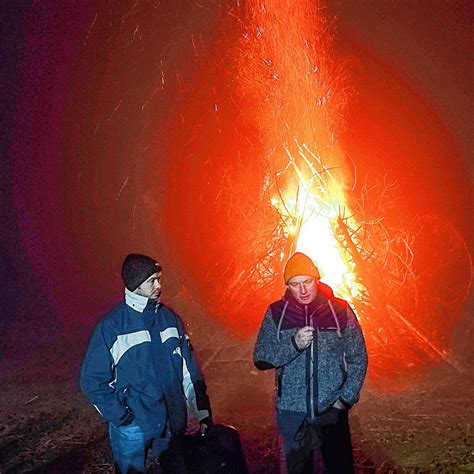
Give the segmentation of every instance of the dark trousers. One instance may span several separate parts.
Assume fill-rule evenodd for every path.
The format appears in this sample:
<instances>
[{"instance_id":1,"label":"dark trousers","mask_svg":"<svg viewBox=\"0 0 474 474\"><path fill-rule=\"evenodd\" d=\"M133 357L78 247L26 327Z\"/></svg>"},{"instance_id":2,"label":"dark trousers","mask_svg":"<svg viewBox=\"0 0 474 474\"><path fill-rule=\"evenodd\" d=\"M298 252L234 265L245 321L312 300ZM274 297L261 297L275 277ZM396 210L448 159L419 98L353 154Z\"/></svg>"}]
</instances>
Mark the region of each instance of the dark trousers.
<instances>
[{"instance_id":1,"label":"dark trousers","mask_svg":"<svg viewBox=\"0 0 474 474\"><path fill-rule=\"evenodd\" d=\"M159 462L161 467L164 474L186 474L189 472L185 463L184 455L183 440L181 436L172 437L167 449L159 456Z\"/></svg>"},{"instance_id":2,"label":"dark trousers","mask_svg":"<svg viewBox=\"0 0 474 474\"><path fill-rule=\"evenodd\" d=\"M277 413L277 423L279 431L282 436L288 474L310 474L314 472L313 461L315 450L319 448L328 474L350 474L354 473L352 447L348 418L348 411L331 408L317 417L312 422L304 413L288 412Z\"/></svg>"}]
</instances>

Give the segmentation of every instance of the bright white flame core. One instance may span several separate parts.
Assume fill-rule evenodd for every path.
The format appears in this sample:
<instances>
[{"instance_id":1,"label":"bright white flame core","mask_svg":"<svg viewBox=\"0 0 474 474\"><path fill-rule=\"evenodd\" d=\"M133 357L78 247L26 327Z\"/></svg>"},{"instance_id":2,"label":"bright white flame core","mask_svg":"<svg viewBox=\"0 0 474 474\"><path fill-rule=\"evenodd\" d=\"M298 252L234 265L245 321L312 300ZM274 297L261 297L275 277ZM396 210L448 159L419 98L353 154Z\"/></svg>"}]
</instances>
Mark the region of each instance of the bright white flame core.
<instances>
[{"instance_id":1,"label":"bright white flame core","mask_svg":"<svg viewBox=\"0 0 474 474\"><path fill-rule=\"evenodd\" d=\"M344 257L344 253L334 234L334 224L339 214L339 208L344 207L347 211L347 205L341 206L340 197L334 202L330 202L327 198L323 199L311 193L302 179L299 184L298 200L291 198L285 201L284 205L278 200L272 199L272 204L276 207L280 214L293 217L298 222L296 227L292 224L287 224L285 229L287 233L293 235L297 233L296 251L302 252L309 256L315 263L320 271L322 280L333 288L336 294L349 300L353 299L355 277L350 264Z\"/></svg>"},{"instance_id":2,"label":"bright white flame core","mask_svg":"<svg viewBox=\"0 0 474 474\"><path fill-rule=\"evenodd\" d=\"M316 264L321 274L322 280L340 292L347 285L347 277L350 273L341 255L339 247L332 231L329 218L320 214L311 213L307 218L305 215L297 240L296 250L304 253L310 257Z\"/></svg>"}]
</instances>

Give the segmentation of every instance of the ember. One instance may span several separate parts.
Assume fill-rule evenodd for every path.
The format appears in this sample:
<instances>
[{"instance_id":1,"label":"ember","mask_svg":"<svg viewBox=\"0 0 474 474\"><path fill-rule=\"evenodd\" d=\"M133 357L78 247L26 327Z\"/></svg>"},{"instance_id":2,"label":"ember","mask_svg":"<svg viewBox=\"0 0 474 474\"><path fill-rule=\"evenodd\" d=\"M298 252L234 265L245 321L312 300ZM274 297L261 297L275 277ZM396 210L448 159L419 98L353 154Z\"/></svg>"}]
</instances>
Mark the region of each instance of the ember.
<instances>
[{"instance_id":1,"label":"ember","mask_svg":"<svg viewBox=\"0 0 474 474\"><path fill-rule=\"evenodd\" d=\"M458 363L450 357L447 344L428 331L424 322L428 296L417 272L419 264L414 249L420 244L419 221L394 227L386 222L386 211L398 197L396 183L371 186L370 194L367 187L347 186L352 174L337 143L338 132L344 125L344 106L349 98L343 65L338 65L332 55L330 28L322 8L312 1L292 2L276 1L247 1L245 30L239 51L239 87L242 94L251 98L256 104L255 121L263 138L267 176L262 192L277 212L277 228L268 239L273 241L272 251L264 254L251 275L265 288L268 284L269 277L262 278L261 266L265 267L265 276L278 274L284 261L292 251L299 250L311 256L321 269L322 280L332 286L336 294L349 300L356 309L365 331L371 354L371 376L373 381L383 382L384 387L400 388L406 384L406 371L423 367L430 361L445 361L462 371ZM458 258L466 264L459 271L462 275L456 304L461 305L470 285L469 265L470 255L462 241L457 241L453 263Z\"/></svg>"}]
</instances>

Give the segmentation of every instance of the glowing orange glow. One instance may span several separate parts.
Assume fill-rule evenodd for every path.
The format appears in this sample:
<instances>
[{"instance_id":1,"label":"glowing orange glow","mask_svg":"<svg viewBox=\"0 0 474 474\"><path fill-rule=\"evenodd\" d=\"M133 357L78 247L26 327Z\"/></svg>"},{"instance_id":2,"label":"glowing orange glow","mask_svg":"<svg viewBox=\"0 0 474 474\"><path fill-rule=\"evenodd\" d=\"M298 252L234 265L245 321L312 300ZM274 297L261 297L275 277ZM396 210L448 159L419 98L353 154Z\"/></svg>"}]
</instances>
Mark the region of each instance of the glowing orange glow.
<instances>
[{"instance_id":1,"label":"glowing orange glow","mask_svg":"<svg viewBox=\"0 0 474 474\"><path fill-rule=\"evenodd\" d=\"M344 143L346 108L350 95L345 76L346 65L332 54L331 24L325 17L327 11L315 1L249 0L225 19L229 27L213 49L205 48L206 54L225 59L218 62L204 61L173 118L168 168L163 171L171 190L159 208L160 228L167 228L167 243L177 267L184 269L186 290L205 305L209 313L229 326L236 335L253 337L268 303L281 297L284 287L281 276L286 259L296 249L311 255L320 268L325 282L332 286L336 294L350 301L357 312L366 336L370 357L370 379L402 386L407 374L441 360L451 362L447 337L452 329L470 281L470 259L452 227L441 233L436 230L444 227L438 219L433 226L417 216L426 193L413 193L407 206L386 199L394 173L389 173L385 188L376 187L378 175L365 176L364 161L378 159L374 173L396 166L403 159L425 163L428 150L442 161L453 149L440 131L433 139L425 121L437 125L432 110L423 106L418 97L379 65L372 65L368 80L373 90L366 97L367 104L355 106L351 124L356 144L367 144L362 150ZM441 294L436 284L443 280L449 283L442 294L455 295L454 308L429 304L432 293ZM441 235L455 243L455 252L431 257ZM402 95L405 104L413 104L402 125L396 110ZM378 143L373 147L374 127L380 127ZM161 175L150 175L150 190ZM408 116L413 134L404 127ZM231 75L221 65L232 64ZM428 176L424 172L416 173L417 178ZM349 163L342 147L352 157Z\"/></svg>"},{"instance_id":2,"label":"glowing orange glow","mask_svg":"<svg viewBox=\"0 0 474 474\"><path fill-rule=\"evenodd\" d=\"M268 175L273 182L269 189L269 200L279 215L284 234L292 244L291 251L300 250L312 257L320 269L324 281L333 287L336 293L351 300L356 291L353 265L347 259L334 234L337 219L341 212L350 213L344 190L345 161L336 144L336 133L343 116L342 110L347 99L343 71L330 56L331 38L326 20L319 12L320 4L311 1L295 2L275 0L265 2L247 1L248 34L243 36L242 47L244 52L239 59L240 85L244 94L258 100L259 106L255 119L262 133L264 146L267 151Z\"/></svg>"},{"instance_id":3,"label":"glowing orange glow","mask_svg":"<svg viewBox=\"0 0 474 474\"><path fill-rule=\"evenodd\" d=\"M6 244L0 255L32 274L49 317L74 324L92 321L119 296L120 278L90 278L118 267L125 253L136 251L157 256L165 270L164 298L185 316L198 314L194 306L241 338L254 338L268 303L280 298L285 288L281 273L288 254L299 248L319 260L336 247L329 230L333 230L344 266L337 255L327 264L318 262L327 280L336 260L343 285L351 288L352 296L333 288L357 309L370 351L369 377L381 384L403 385L415 371L423 372L440 361L456 365L450 357L457 323L471 314L465 302L472 289L473 265L468 244L472 229L472 184L467 168L471 158L458 139L466 131L469 115L454 113L464 95L467 74L453 75L448 64L437 58L443 80L429 82L433 90L426 89L400 58L389 56L388 45L367 43L347 22L332 23L331 8L315 0L249 0L228 2L188 2L189 9L176 2L116 2L87 2L91 23L68 29L67 50L54 37L59 17L44 9L46 22L30 31L18 69L18 102L12 110L11 136L6 171ZM384 174L383 184L398 182L392 201L384 199L386 189L374 186ZM64 286L64 268L72 269L72 284ZM347 228L335 228L341 216ZM48 46L39 57L38 44ZM420 70L428 63L412 63ZM435 83L441 96L433 96ZM333 48L331 34L338 35ZM428 51L425 43L417 53ZM301 198L306 185L308 198Z\"/></svg>"},{"instance_id":4,"label":"glowing orange glow","mask_svg":"<svg viewBox=\"0 0 474 474\"><path fill-rule=\"evenodd\" d=\"M367 189L347 191L350 175L346 158L337 145L338 132L343 126L344 109L348 96L343 67L338 67L331 53L331 38L328 34L328 25L317 2L306 1L268 0L264 2L250 0L246 3L248 27L243 37L239 60L239 84L242 94L257 103L254 121L260 131L268 171L261 190L275 210L281 232L273 233L275 258L271 271L277 272L286 257L295 250L300 250L312 257L321 270L322 278L339 295L351 302L359 316L366 335L374 373L378 375L388 369L398 371L400 367L413 368L429 360L456 363L421 323L426 308L421 302L426 296L420 293L419 280L414 270L414 233L384 223L384 213L391 204L383 199L390 186L380 189L380 193L367 199ZM269 254L267 248L261 258L268 273ZM383 355L389 345L393 360ZM259 282L262 288L269 282L262 278ZM281 244L281 233L289 244Z\"/></svg>"},{"instance_id":5,"label":"glowing orange glow","mask_svg":"<svg viewBox=\"0 0 474 474\"><path fill-rule=\"evenodd\" d=\"M272 198L271 203L282 216L285 223L284 228L287 235L296 241L295 250L300 251L310 256L319 268L323 281L331 286L336 294L351 301L358 292L354 270L354 266L346 257L343 249L334 234L334 229L337 224L337 219L342 209L349 210L342 187L333 182L329 193L325 190L329 189L328 183L323 181L324 187L318 192L313 191L313 179L306 179L301 177L295 191L291 190L296 186L290 186L282 199Z\"/></svg>"}]
</instances>

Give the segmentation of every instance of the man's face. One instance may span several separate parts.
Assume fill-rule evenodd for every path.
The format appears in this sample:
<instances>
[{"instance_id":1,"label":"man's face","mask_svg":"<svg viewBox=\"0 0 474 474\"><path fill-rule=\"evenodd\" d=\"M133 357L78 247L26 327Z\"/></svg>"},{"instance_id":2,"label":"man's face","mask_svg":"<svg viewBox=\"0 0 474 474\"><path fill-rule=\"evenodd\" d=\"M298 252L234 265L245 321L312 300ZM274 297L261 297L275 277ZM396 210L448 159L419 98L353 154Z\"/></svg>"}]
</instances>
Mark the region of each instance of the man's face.
<instances>
[{"instance_id":1,"label":"man's face","mask_svg":"<svg viewBox=\"0 0 474 474\"><path fill-rule=\"evenodd\" d=\"M317 285L317 281L314 277L306 275L299 275L291 278L288 283L288 287L292 295L298 303L306 305L312 302L316 297L318 289Z\"/></svg>"},{"instance_id":2,"label":"man's face","mask_svg":"<svg viewBox=\"0 0 474 474\"><path fill-rule=\"evenodd\" d=\"M153 274L138 287L134 292L135 293L153 300L158 300L161 294L161 271Z\"/></svg>"}]
</instances>

